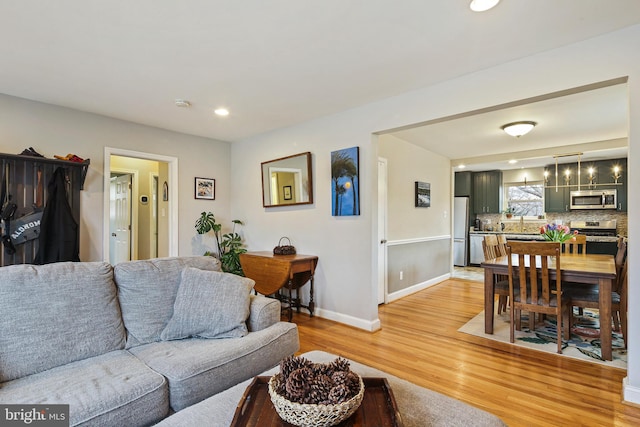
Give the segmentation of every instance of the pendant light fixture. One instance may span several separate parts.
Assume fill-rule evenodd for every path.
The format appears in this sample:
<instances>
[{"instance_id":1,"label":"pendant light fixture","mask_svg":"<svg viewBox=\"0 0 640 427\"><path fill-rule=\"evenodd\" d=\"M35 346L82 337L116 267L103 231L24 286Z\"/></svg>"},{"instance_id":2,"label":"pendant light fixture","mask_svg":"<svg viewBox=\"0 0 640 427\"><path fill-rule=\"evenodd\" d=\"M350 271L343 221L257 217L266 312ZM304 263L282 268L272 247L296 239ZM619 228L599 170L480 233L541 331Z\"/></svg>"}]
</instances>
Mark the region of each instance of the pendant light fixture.
<instances>
[{"instance_id":1,"label":"pendant light fixture","mask_svg":"<svg viewBox=\"0 0 640 427\"><path fill-rule=\"evenodd\" d=\"M503 130L508 134L515 137L520 137L526 134L534 128L538 123L531 121L517 121L519 122L514 122L503 125L501 128Z\"/></svg>"}]
</instances>

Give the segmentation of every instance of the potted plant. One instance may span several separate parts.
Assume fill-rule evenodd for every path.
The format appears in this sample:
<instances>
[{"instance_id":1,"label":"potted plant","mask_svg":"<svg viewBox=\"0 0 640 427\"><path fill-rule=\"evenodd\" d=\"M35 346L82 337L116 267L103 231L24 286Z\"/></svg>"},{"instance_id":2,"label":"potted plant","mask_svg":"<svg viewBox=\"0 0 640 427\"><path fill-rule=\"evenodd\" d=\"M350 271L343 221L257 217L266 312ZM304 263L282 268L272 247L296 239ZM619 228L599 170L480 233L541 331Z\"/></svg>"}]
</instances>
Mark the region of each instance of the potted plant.
<instances>
[{"instance_id":1,"label":"potted plant","mask_svg":"<svg viewBox=\"0 0 640 427\"><path fill-rule=\"evenodd\" d=\"M511 207L509 207L503 211L503 212L508 220L509 219L512 218L513 214L513 211Z\"/></svg>"},{"instance_id":2,"label":"potted plant","mask_svg":"<svg viewBox=\"0 0 640 427\"><path fill-rule=\"evenodd\" d=\"M214 256L220 260L222 269L225 272L232 273L237 275L244 276L240 262L239 255L246 252L246 249L242 247L243 243L240 234L235 232L235 226L244 224L239 220L232 220L233 226L231 233L221 234L222 224L216 222L214 214L210 212L202 212L200 217L196 220L195 227L198 234L205 234L212 230L216 241L217 253L207 251L204 255Z\"/></svg>"}]
</instances>

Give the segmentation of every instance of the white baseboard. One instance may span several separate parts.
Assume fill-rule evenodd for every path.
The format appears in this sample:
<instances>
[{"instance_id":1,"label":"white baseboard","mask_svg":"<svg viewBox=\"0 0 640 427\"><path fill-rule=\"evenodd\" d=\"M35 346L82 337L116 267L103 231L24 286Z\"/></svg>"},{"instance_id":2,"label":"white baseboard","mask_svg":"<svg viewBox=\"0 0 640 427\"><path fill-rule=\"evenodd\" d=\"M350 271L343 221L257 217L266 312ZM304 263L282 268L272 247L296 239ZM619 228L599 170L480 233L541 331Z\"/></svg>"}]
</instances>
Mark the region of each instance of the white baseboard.
<instances>
[{"instance_id":1,"label":"white baseboard","mask_svg":"<svg viewBox=\"0 0 640 427\"><path fill-rule=\"evenodd\" d=\"M379 318L373 321L369 321L351 316L315 307L317 308L314 311L314 315L323 318L341 323L361 329L366 330L371 332L379 330L381 327Z\"/></svg>"},{"instance_id":2,"label":"white baseboard","mask_svg":"<svg viewBox=\"0 0 640 427\"><path fill-rule=\"evenodd\" d=\"M640 405L640 387L632 386L628 384L628 377L623 378L623 401L627 403L635 404L636 405Z\"/></svg>"},{"instance_id":3,"label":"white baseboard","mask_svg":"<svg viewBox=\"0 0 640 427\"><path fill-rule=\"evenodd\" d=\"M450 278L452 274L448 273L443 275L429 280L421 283L416 284L401 290L388 294L387 298L387 302L391 302L419 291L441 282Z\"/></svg>"}]
</instances>

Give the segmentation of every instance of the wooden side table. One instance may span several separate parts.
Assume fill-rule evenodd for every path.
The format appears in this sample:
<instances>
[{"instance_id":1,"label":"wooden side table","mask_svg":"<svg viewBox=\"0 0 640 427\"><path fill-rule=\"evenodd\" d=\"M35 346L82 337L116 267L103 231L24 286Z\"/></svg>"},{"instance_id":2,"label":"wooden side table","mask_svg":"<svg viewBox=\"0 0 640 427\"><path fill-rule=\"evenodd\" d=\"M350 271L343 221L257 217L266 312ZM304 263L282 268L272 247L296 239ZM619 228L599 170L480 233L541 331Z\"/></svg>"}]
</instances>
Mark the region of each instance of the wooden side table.
<instances>
[{"instance_id":1,"label":"wooden side table","mask_svg":"<svg viewBox=\"0 0 640 427\"><path fill-rule=\"evenodd\" d=\"M291 255L276 255L268 251L260 251L240 254L240 260L245 276L255 281L255 290L264 295L276 294L283 287L287 288L289 296L280 294L280 298L287 302L289 307L288 320L292 321L292 309L294 305L299 313L301 308L307 309L312 317L314 313L314 275L318 260L318 256L297 254ZM308 305L302 305L299 296L299 288L310 281L310 299ZM292 290L296 290L296 298L292 296Z\"/></svg>"}]
</instances>

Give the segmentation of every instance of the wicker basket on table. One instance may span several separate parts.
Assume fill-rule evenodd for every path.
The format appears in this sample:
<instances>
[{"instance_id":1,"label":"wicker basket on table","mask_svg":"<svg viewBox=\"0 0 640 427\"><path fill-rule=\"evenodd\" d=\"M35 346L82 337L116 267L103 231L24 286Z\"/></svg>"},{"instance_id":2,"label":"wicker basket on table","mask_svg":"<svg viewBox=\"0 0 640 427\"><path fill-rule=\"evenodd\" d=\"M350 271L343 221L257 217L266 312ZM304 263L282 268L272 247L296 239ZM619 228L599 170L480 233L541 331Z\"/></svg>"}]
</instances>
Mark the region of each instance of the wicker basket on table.
<instances>
[{"instance_id":1,"label":"wicker basket on table","mask_svg":"<svg viewBox=\"0 0 640 427\"><path fill-rule=\"evenodd\" d=\"M268 386L269 395L276 411L283 420L291 424L301 427L327 427L336 425L345 420L355 413L362 402L365 390L362 378L348 369L348 362L340 358L331 364L314 364L303 358L289 357L281 363L281 373L276 374L270 378ZM335 366L346 366L346 370L334 371ZM298 402L287 398L289 394L295 394ZM324 384L318 378L325 378ZM300 393L295 392L297 388L301 389ZM303 365L301 370L295 367ZM321 403L307 403L317 401Z\"/></svg>"}]
</instances>

